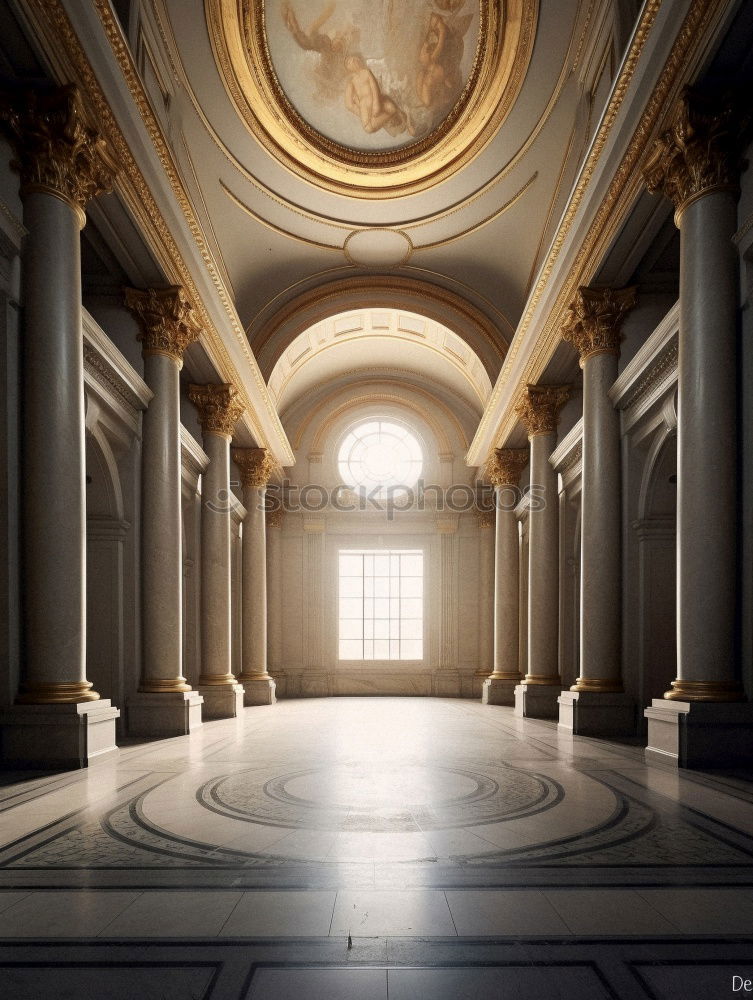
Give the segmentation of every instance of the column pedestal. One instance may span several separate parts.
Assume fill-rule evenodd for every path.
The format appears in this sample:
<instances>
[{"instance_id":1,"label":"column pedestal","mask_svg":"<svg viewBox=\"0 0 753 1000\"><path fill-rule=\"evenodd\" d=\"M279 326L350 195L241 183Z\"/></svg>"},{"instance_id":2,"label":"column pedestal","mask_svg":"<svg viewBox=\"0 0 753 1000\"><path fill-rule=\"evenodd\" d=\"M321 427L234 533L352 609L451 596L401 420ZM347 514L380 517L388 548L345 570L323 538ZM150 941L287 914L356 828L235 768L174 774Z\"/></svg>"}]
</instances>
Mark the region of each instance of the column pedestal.
<instances>
[{"instance_id":1,"label":"column pedestal","mask_svg":"<svg viewBox=\"0 0 753 1000\"><path fill-rule=\"evenodd\" d=\"M204 719L234 718L242 714L244 703L244 687L240 684L216 686L198 684L198 692L203 697L204 705L202 714Z\"/></svg>"},{"instance_id":2,"label":"column pedestal","mask_svg":"<svg viewBox=\"0 0 753 1000\"><path fill-rule=\"evenodd\" d=\"M569 690L561 693L558 699L559 709L559 729L573 735L596 736L627 736L634 735L636 730L636 704L629 695L619 692L594 692Z\"/></svg>"},{"instance_id":3,"label":"column pedestal","mask_svg":"<svg viewBox=\"0 0 753 1000\"><path fill-rule=\"evenodd\" d=\"M753 705L746 703L689 702L654 699L651 706L643 711L648 723L648 742L645 755L648 762L665 764L674 767L699 768L710 767L729 767L731 763L740 764L753 762L753 742L750 737L753 724Z\"/></svg>"},{"instance_id":4,"label":"column pedestal","mask_svg":"<svg viewBox=\"0 0 753 1000\"><path fill-rule=\"evenodd\" d=\"M244 692L244 703L249 706L271 705L276 703L275 682L271 676L267 675L266 677L261 677L250 680L244 680L242 683L242 688Z\"/></svg>"},{"instance_id":5,"label":"column pedestal","mask_svg":"<svg viewBox=\"0 0 753 1000\"><path fill-rule=\"evenodd\" d=\"M520 684L520 675L516 673L514 677L507 679L487 676L482 687L482 704L511 706L515 705L515 690Z\"/></svg>"},{"instance_id":6,"label":"column pedestal","mask_svg":"<svg viewBox=\"0 0 753 1000\"><path fill-rule=\"evenodd\" d=\"M555 684L517 684L514 689L515 707L514 714L519 717L549 719L557 719L559 710L558 699L562 691L561 684L559 678Z\"/></svg>"},{"instance_id":7,"label":"column pedestal","mask_svg":"<svg viewBox=\"0 0 753 1000\"><path fill-rule=\"evenodd\" d=\"M139 692L127 700L127 714L128 732L133 735L157 737L166 737L187 735L201 726L204 698L194 690L157 693Z\"/></svg>"},{"instance_id":8,"label":"column pedestal","mask_svg":"<svg viewBox=\"0 0 753 1000\"><path fill-rule=\"evenodd\" d=\"M0 724L2 735L2 758L15 768L35 768L70 769L86 767L110 757L117 752L116 739L116 722L121 712L106 698L94 701L53 704L39 704L17 705L0 714Z\"/></svg>"}]
</instances>

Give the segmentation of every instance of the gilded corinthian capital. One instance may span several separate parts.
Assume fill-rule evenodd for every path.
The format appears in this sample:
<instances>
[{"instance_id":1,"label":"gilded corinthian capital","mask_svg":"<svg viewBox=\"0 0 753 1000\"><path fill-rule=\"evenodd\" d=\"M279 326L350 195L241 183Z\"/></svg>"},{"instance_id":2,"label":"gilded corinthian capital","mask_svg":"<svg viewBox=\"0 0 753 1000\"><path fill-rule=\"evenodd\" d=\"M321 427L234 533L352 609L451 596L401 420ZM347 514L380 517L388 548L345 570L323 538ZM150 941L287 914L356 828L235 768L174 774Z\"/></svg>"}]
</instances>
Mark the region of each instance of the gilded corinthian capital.
<instances>
[{"instance_id":1,"label":"gilded corinthian capital","mask_svg":"<svg viewBox=\"0 0 753 1000\"><path fill-rule=\"evenodd\" d=\"M237 422L246 408L238 398L238 391L230 384L211 384L201 385L191 384L189 388L189 399L197 408L203 432L217 434L231 439Z\"/></svg>"},{"instance_id":2,"label":"gilded corinthian capital","mask_svg":"<svg viewBox=\"0 0 753 1000\"><path fill-rule=\"evenodd\" d=\"M660 191L674 202L677 220L685 207L700 196L719 189L736 191L742 162L738 147L738 136L743 126L731 98L716 102L686 86L678 101L670 127L657 141L643 171L644 179L650 193Z\"/></svg>"},{"instance_id":3,"label":"gilded corinthian capital","mask_svg":"<svg viewBox=\"0 0 753 1000\"><path fill-rule=\"evenodd\" d=\"M151 355L162 355L170 357L182 365L183 355L188 346L199 338L201 327L185 291L179 286L148 290L125 289L125 303L134 314L141 328L138 339L143 345L142 352L145 357Z\"/></svg>"},{"instance_id":4,"label":"gilded corinthian capital","mask_svg":"<svg viewBox=\"0 0 753 1000\"><path fill-rule=\"evenodd\" d=\"M495 488L514 487L518 486L522 472L529 461L529 448L515 449L505 448L507 449L495 449L494 453L490 458L486 468L486 477Z\"/></svg>"},{"instance_id":5,"label":"gilded corinthian capital","mask_svg":"<svg viewBox=\"0 0 753 1000\"><path fill-rule=\"evenodd\" d=\"M241 472L241 481L244 488L255 488L260 489L267 486L275 469L275 461L266 448L234 448L231 456Z\"/></svg>"},{"instance_id":6,"label":"gilded corinthian capital","mask_svg":"<svg viewBox=\"0 0 753 1000\"><path fill-rule=\"evenodd\" d=\"M21 176L21 195L37 192L45 192L62 199L75 210L82 228L85 222L85 206L96 194L111 191L116 173L116 165L101 134L88 123L77 86L69 85L51 90L30 89L0 91L0 125L14 147L17 158L10 164Z\"/></svg>"},{"instance_id":7,"label":"gilded corinthian capital","mask_svg":"<svg viewBox=\"0 0 753 1000\"><path fill-rule=\"evenodd\" d=\"M572 344L579 351L581 368L589 357L605 353L619 355L622 323L625 315L636 303L636 287L630 287L621 289L581 287L567 312L562 329L562 339Z\"/></svg>"},{"instance_id":8,"label":"gilded corinthian capital","mask_svg":"<svg viewBox=\"0 0 753 1000\"><path fill-rule=\"evenodd\" d=\"M524 390L515 408L515 412L520 418L527 430L529 438L542 434L550 433L556 431L561 407L570 399L572 392L570 385L528 385Z\"/></svg>"}]
</instances>

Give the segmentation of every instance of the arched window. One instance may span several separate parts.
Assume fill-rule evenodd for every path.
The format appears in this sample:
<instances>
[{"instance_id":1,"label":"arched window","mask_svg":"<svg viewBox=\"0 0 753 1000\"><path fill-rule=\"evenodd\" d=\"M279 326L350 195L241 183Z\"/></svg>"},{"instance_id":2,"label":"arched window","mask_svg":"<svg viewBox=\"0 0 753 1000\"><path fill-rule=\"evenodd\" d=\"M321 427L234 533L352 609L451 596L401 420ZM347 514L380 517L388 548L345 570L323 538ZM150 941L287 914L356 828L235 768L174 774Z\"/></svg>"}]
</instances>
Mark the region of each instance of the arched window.
<instances>
[{"instance_id":1,"label":"arched window","mask_svg":"<svg viewBox=\"0 0 753 1000\"><path fill-rule=\"evenodd\" d=\"M338 455L338 465L340 477L345 485L375 497L385 497L390 494L399 493L400 488L412 488L417 482L423 469L423 457L421 447L415 436L403 425L392 420L370 420L359 424L350 431L341 444Z\"/></svg>"}]
</instances>

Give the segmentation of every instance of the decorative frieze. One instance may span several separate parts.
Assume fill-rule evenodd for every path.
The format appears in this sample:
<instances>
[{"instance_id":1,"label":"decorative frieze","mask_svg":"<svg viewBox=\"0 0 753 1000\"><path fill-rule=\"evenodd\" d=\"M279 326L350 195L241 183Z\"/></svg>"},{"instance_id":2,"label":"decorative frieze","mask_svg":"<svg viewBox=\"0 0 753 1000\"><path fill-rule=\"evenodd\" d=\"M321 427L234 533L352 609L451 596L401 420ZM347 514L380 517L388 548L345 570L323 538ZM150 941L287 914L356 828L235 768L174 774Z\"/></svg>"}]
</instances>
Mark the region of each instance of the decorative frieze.
<instances>
[{"instance_id":1,"label":"decorative frieze","mask_svg":"<svg viewBox=\"0 0 753 1000\"><path fill-rule=\"evenodd\" d=\"M742 161L738 146L738 138L743 126L731 97L716 101L686 86L677 103L671 125L657 141L642 173L650 193L661 192L675 204L677 220L684 209L691 201L714 190L737 190Z\"/></svg>"},{"instance_id":2,"label":"decorative frieze","mask_svg":"<svg viewBox=\"0 0 753 1000\"><path fill-rule=\"evenodd\" d=\"M572 388L568 385L528 385L523 392L515 408L516 413L526 427L529 438L542 434L547 434L556 431L561 407L571 398Z\"/></svg>"},{"instance_id":3,"label":"decorative frieze","mask_svg":"<svg viewBox=\"0 0 753 1000\"><path fill-rule=\"evenodd\" d=\"M517 449L504 448L495 450L486 467L486 477L495 488L514 487L518 486L522 472L529 461L529 448Z\"/></svg>"},{"instance_id":4,"label":"decorative frieze","mask_svg":"<svg viewBox=\"0 0 753 1000\"><path fill-rule=\"evenodd\" d=\"M581 369L589 357L600 354L619 355L622 336L621 330L624 316L636 303L636 287L618 289L590 287L581 287L567 312L562 329L562 339L571 344L579 351Z\"/></svg>"},{"instance_id":5,"label":"decorative frieze","mask_svg":"<svg viewBox=\"0 0 753 1000\"><path fill-rule=\"evenodd\" d=\"M271 454L264 448L234 448L231 456L241 472L241 481L244 488L252 488L261 489L267 486L276 468L276 464Z\"/></svg>"},{"instance_id":6,"label":"decorative frieze","mask_svg":"<svg viewBox=\"0 0 753 1000\"><path fill-rule=\"evenodd\" d=\"M196 407L204 434L216 434L231 439L237 422L245 410L243 403L239 400L237 391L230 383L197 385L193 384L189 386L189 398Z\"/></svg>"},{"instance_id":7,"label":"decorative frieze","mask_svg":"<svg viewBox=\"0 0 753 1000\"><path fill-rule=\"evenodd\" d=\"M82 227L85 222L85 206L96 195L112 190L117 167L102 136L87 120L78 88L72 84L60 88L45 90L37 88L0 91L0 125L14 147L17 159L10 164L21 176L21 196L38 191L49 193L66 201L76 212Z\"/></svg>"},{"instance_id":8,"label":"decorative frieze","mask_svg":"<svg viewBox=\"0 0 753 1000\"><path fill-rule=\"evenodd\" d=\"M182 365L184 352L190 344L198 340L202 329L188 296L182 286L170 286L165 288L141 290L130 288L125 290L125 303L134 314L141 328L138 338L142 345L143 356L160 355L169 357Z\"/></svg>"}]
</instances>

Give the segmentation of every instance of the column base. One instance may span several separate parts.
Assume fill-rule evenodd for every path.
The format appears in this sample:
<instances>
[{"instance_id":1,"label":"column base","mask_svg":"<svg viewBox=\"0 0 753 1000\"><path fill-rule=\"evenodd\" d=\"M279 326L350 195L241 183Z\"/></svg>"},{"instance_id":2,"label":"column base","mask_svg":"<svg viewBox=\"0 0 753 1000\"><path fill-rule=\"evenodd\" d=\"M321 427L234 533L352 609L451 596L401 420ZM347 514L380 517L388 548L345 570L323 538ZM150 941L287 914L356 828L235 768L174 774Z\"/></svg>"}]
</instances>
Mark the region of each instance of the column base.
<instances>
[{"instance_id":1,"label":"column base","mask_svg":"<svg viewBox=\"0 0 753 1000\"><path fill-rule=\"evenodd\" d=\"M549 719L558 719L558 698L562 691L561 684L523 684L516 685L514 689L515 707L514 714L519 717Z\"/></svg>"},{"instance_id":2,"label":"column base","mask_svg":"<svg viewBox=\"0 0 753 1000\"><path fill-rule=\"evenodd\" d=\"M689 702L654 698L651 706L643 711L648 723L648 743L645 753L647 762L662 763L675 767L695 768L735 766L753 761L753 704L747 703Z\"/></svg>"},{"instance_id":3,"label":"column base","mask_svg":"<svg viewBox=\"0 0 753 1000\"><path fill-rule=\"evenodd\" d=\"M235 718L242 714L244 703L244 687L240 684L218 685L198 685L198 693L203 697L202 720L229 718Z\"/></svg>"},{"instance_id":4,"label":"column base","mask_svg":"<svg viewBox=\"0 0 753 1000\"><path fill-rule=\"evenodd\" d=\"M185 736L202 725L202 707L204 699L194 690L183 692L169 692L154 694L141 691L127 700L127 714L128 734L135 735L157 737Z\"/></svg>"},{"instance_id":5,"label":"column base","mask_svg":"<svg viewBox=\"0 0 753 1000\"><path fill-rule=\"evenodd\" d=\"M71 703L14 705L0 713L0 736L3 760L19 768L37 768L70 769L87 767L116 753L116 721L120 715L119 709L113 707L107 698L94 701Z\"/></svg>"},{"instance_id":6,"label":"column base","mask_svg":"<svg viewBox=\"0 0 753 1000\"><path fill-rule=\"evenodd\" d=\"M483 684L481 698L482 704L510 706L515 706L515 690L522 678L518 675L511 678L488 676Z\"/></svg>"},{"instance_id":7,"label":"column base","mask_svg":"<svg viewBox=\"0 0 753 1000\"><path fill-rule=\"evenodd\" d=\"M600 737L633 736L636 731L636 707L631 697L623 693L603 693L588 691L575 691L569 690L561 693L558 699L559 709L559 729L577 735Z\"/></svg>"},{"instance_id":8,"label":"column base","mask_svg":"<svg viewBox=\"0 0 753 1000\"><path fill-rule=\"evenodd\" d=\"M240 682L244 691L244 706L254 706L271 705L276 703L275 682L273 678L268 675L260 678L251 680L241 680Z\"/></svg>"}]
</instances>

